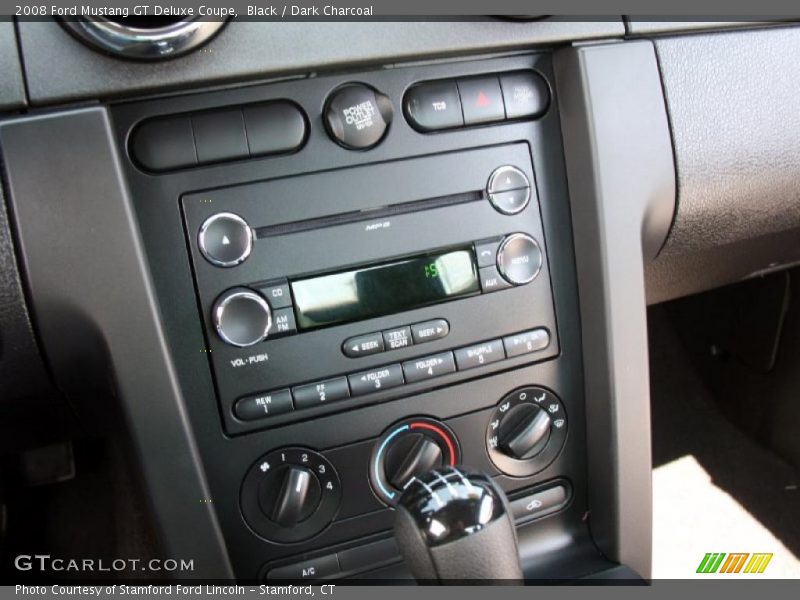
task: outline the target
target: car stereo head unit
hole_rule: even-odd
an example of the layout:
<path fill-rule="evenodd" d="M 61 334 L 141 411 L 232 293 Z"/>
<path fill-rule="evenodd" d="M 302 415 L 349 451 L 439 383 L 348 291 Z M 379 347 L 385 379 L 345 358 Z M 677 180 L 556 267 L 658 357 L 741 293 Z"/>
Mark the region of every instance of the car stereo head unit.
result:
<path fill-rule="evenodd" d="M 182 199 L 187 237 L 222 415 L 228 433 L 235 434 L 390 399 L 558 355 L 558 345 L 544 239 L 529 146 L 518 144 L 407 160 L 187 194 Z M 399 180 L 408 183 L 401 188 L 387 184 Z M 330 202 L 331 190 L 336 190 L 336 202 Z"/>

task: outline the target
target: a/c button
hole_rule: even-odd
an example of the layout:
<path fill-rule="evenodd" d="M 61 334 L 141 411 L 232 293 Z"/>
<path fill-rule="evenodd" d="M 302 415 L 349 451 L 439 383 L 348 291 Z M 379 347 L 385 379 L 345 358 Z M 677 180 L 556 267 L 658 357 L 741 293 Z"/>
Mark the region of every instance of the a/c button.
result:
<path fill-rule="evenodd" d="M 332 554 L 308 560 L 302 562 L 273 569 L 268 572 L 267 579 L 271 581 L 280 580 L 312 580 L 321 579 L 338 574 L 340 570 L 338 558 L 336 554 Z"/>

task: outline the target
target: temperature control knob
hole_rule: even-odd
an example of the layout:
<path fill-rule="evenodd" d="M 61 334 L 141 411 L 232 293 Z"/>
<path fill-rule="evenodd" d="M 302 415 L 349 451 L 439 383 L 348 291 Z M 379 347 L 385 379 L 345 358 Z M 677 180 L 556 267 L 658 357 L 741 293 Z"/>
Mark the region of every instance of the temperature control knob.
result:
<path fill-rule="evenodd" d="M 408 435 L 402 436 L 392 445 L 388 448 L 384 462 L 384 469 L 387 475 L 388 482 L 395 488 L 404 489 L 411 480 L 443 465 L 443 452 L 439 444 L 423 433 L 409 433 Z"/>
<path fill-rule="evenodd" d="M 218 335 L 226 343 L 234 346 L 243 347 L 251 346 L 262 341 L 268 336 L 272 323 L 272 314 L 269 304 L 262 296 L 249 288 L 238 287 L 229 289 L 221 294 L 215 302 L 212 311 L 212 319 Z"/>
<path fill-rule="evenodd" d="M 403 490 L 420 477 L 434 469 L 445 466 L 452 466 L 460 462 L 460 451 L 454 434 L 443 424 L 435 420 L 424 418 L 412 418 L 400 422 L 389 428 L 379 439 L 373 452 L 370 467 L 370 480 L 377 495 L 390 506 L 396 504 Z"/>
<path fill-rule="evenodd" d="M 563 404 L 555 394 L 543 388 L 531 386 L 517 390 L 505 396 L 492 413 L 486 433 L 487 450 L 492 461 L 498 469 L 507 474 L 518 477 L 529 476 L 542 471 L 554 460 L 561 450 L 565 441 L 567 432 L 567 418 Z"/>
<path fill-rule="evenodd" d="M 277 450 L 262 457 L 250 467 L 242 485 L 240 500 L 243 515 L 251 528 L 263 538 L 280 543 L 291 543 L 308 539 L 319 533 L 331 523 L 338 510 L 341 499 L 341 483 L 333 466 L 323 455 L 304 448 L 292 447 Z"/>

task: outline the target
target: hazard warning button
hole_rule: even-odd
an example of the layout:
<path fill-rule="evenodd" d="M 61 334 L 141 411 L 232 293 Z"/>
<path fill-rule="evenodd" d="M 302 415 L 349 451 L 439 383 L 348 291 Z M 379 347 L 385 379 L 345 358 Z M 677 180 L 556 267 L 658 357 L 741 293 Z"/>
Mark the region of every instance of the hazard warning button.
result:
<path fill-rule="evenodd" d="M 481 78 L 458 79 L 457 83 L 461 99 L 465 125 L 471 125 L 501 121 L 505 120 L 506 116 L 501 88 L 497 77 L 480 77 Z"/>

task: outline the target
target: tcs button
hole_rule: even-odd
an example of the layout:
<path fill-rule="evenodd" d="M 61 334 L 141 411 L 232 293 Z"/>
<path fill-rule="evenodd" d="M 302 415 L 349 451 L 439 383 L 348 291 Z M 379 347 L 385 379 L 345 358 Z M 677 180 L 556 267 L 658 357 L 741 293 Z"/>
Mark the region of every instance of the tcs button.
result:
<path fill-rule="evenodd" d="M 407 119 L 414 128 L 421 131 L 430 131 L 458 127 L 464 124 L 459 93 L 455 81 L 442 81 L 419 84 L 413 87 L 407 92 L 404 105 Z"/>
<path fill-rule="evenodd" d="M 324 113 L 324 119 L 329 135 L 340 145 L 349 149 L 362 150 L 370 148 L 379 143 L 387 131 L 393 117 L 393 109 L 390 99 L 376 90 L 364 84 L 354 83 L 339 88 L 333 93 L 326 106 Z"/>

